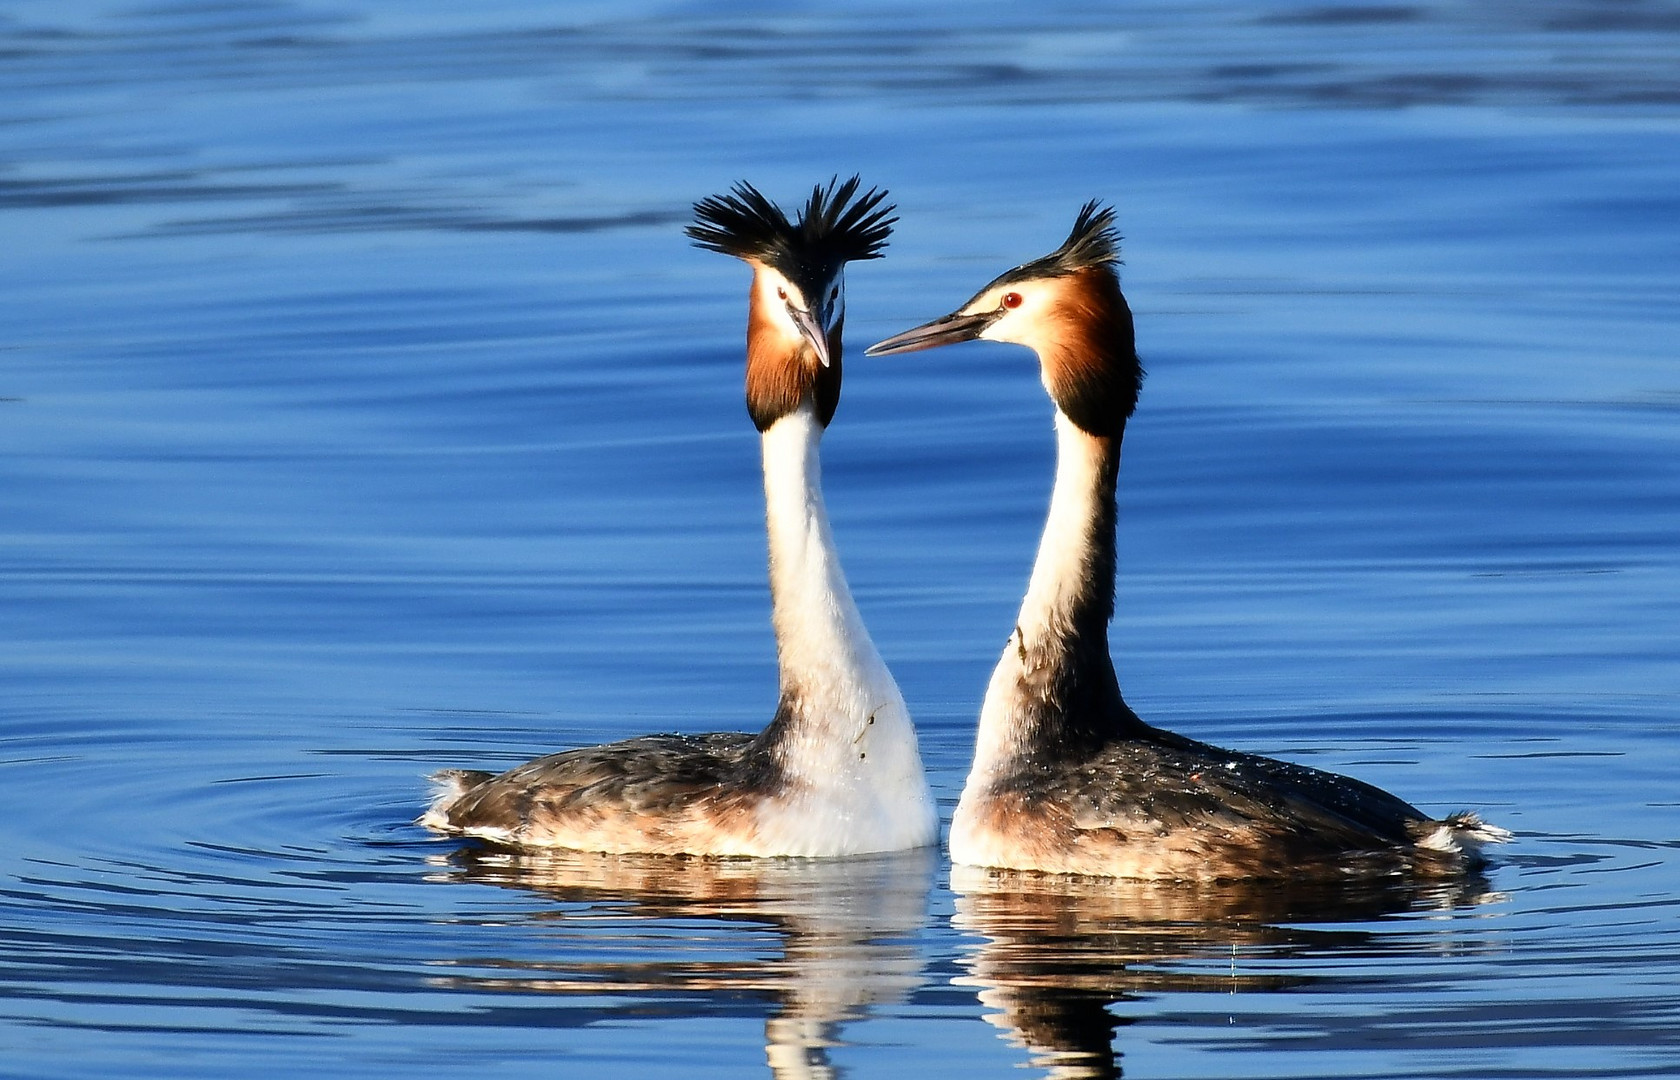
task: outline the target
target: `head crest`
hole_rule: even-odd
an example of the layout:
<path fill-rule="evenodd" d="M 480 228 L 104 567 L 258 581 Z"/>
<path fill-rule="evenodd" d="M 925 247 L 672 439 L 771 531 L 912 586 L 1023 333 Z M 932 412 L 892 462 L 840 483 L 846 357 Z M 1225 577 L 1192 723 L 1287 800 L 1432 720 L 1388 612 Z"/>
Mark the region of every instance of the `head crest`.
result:
<path fill-rule="evenodd" d="M 1112 208 L 1102 206 L 1098 200 L 1091 200 L 1082 207 L 1066 240 L 1054 252 L 1010 270 L 988 285 L 987 289 L 1010 282 L 1064 276 L 1085 270 L 1114 265 L 1120 262 L 1119 243 L 1121 238 L 1114 226 L 1115 214 Z"/>
<path fill-rule="evenodd" d="M 887 192 L 872 188 L 854 201 L 861 180 L 855 175 L 843 183 L 834 177 L 826 187 L 817 184 L 795 223 L 790 222 L 784 212 L 745 180 L 734 185 L 730 194 L 706 197 L 693 206 L 697 222 L 685 231 L 698 247 L 767 264 L 793 279 L 829 276 L 846 262 L 878 258 L 896 220 L 893 204 L 883 205 Z"/>

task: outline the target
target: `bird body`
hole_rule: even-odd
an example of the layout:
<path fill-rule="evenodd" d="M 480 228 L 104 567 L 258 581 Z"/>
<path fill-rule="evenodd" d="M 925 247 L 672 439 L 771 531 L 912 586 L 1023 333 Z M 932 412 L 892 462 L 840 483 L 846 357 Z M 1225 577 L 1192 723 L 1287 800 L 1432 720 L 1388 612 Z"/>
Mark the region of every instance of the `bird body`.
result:
<path fill-rule="evenodd" d="M 841 568 L 822 494 L 819 447 L 840 395 L 845 262 L 876 257 L 893 221 L 879 191 L 854 199 L 858 181 L 816 189 L 796 224 L 749 185 L 699 203 L 691 235 L 701 246 L 741 257 L 754 269 L 749 301 L 746 381 L 747 409 L 761 435 L 773 619 L 780 672 L 780 699 L 773 719 L 762 732 L 651 736 L 545 756 L 498 775 L 456 770 L 438 774 L 439 794 L 420 822 L 434 830 L 512 845 L 603 851 L 730 856 L 834 856 L 925 847 L 937 838 L 937 819 L 905 701 L 867 632 Z"/>
<path fill-rule="evenodd" d="M 1510 835 L 1467 813 L 1437 820 L 1372 785 L 1319 770 L 1215 747 L 1147 725 L 1125 704 L 1109 651 L 1107 628 L 1114 612 L 1116 492 L 1124 427 L 1136 404 L 1143 375 L 1135 350 L 1132 319 L 1113 268 L 1119 254 L 1110 211 L 1085 206 L 1066 242 L 1053 253 L 1002 274 L 957 311 L 870 347 L 871 356 L 904 352 L 979 338 L 1025 344 L 1039 355 L 1042 381 L 1056 407 L 1057 469 L 1049 512 L 1025 598 L 982 705 L 973 763 L 951 825 L 950 853 L 957 864 L 1139 879 L 1332 878 L 1371 873 L 1452 874 L 1480 864 L 1479 846 Z"/>

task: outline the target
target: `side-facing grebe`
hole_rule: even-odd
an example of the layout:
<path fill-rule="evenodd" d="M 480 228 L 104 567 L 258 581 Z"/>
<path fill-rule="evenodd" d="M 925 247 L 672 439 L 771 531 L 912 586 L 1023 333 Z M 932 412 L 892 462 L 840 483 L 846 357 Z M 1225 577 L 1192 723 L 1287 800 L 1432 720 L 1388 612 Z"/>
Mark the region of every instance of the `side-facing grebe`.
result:
<path fill-rule="evenodd" d="M 748 412 L 761 435 L 773 617 L 780 669 L 780 701 L 772 722 L 761 732 L 649 736 L 546 756 L 498 775 L 452 769 L 434 778 L 443 788 L 420 823 L 435 830 L 508 844 L 601 851 L 732 856 L 832 856 L 917 848 L 937 841 L 937 818 L 904 699 L 865 629 L 837 557 L 820 484 L 819 441 L 840 399 L 845 263 L 879 257 L 895 218 L 882 190 L 857 195 L 859 180 L 816 187 L 795 223 L 748 183 L 698 203 L 688 234 L 698 246 L 744 259 L 751 267 L 745 377 Z"/>
<path fill-rule="evenodd" d="M 961 864 L 1128 878 L 1204 879 L 1319 877 L 1378 872 L 1455 873 L 1481 864 L 1479 847 L 1510 835 L 1465 812 L 1438 821 L 1372 785 L 1315 769 L 1207 745 L 1145 724 L 1124 702 L 1109 651 L 1107 627 L 1114 611 L 1116 486 L 1123 432 L 1138 399 L 1143 373 L 1136 353 L 1131 313 L 1119 288 L 1113 212 L 1093 202 L 1083 207 L 1069 237 L 1056 251 L 998 276 L 956 312 L 873 345 L 868 355 L 900 353 L 979 338 L 1025 345 L 1039 354 L 1042 382 L 1054 403 L 1059 460 L 1047 522 L 1018 621 L 990 682 L 980 716 L 975 758 L 950 829 L 950 856 Z"/>

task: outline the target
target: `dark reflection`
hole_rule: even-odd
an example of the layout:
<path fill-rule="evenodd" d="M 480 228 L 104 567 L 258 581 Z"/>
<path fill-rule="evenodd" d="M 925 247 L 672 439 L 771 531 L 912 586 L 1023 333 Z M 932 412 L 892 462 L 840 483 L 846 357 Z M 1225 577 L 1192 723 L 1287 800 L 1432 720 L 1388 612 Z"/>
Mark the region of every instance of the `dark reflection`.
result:
<path fill-rule="evenodd" d="M 465 207 L 403 203 L 395 193 L 348 192 L 342 200 L 318 199 L 285 211 L 175 220 L 161 223 L 144 235 L 204 235 L 257 233 L 320 233 L 386 231 L 498 232 L 518 233 L 579 234 L 669 225 L 687 218 L 686 212 L 650 210 L 612 214 L 535 217 L 500 216 Z"/>
<path fill-rule="evenodd" d="M 1278 958 L 1378 947 L 1378 934 L 1351 924 L 1407 911 L 1467 906 L 1496 898 L 1480 875 L 1449 883 L 1374 882 L 1302 886 L 1276 883 L 1160 883 L 1078 878 L 958 866 L 951 873 L 957 898 L 953 925 L 985 939 L 962 963 L 969 973 L 956 981 L 977 987 L 988 1019 L 1050 1076 L 1106 1078 L 1123 1075 L 1113 1036 L 1123 1022 L 1107 1010 L 1110 1004 L 1137 993 L 1273 991 L 1311 983 L 1314 976 L 1279 969 Z M 1238 957 L 1244 949 L 1262 951 L 1270 963 L 1264 972 L 1241 972 Z"/>
<path fill-rule="evenodd" d="M 922 960 L 914 941 L 924 924 L 937 853 L 930 850 L 851 859 L 801 860 L 745 860 L 609 855 L 561 851 L 535 854 L 466 849 L 449 856 L 441 880 L 502 886 L 538 892 L 565 906 L 533 916 L 547 927 L 576 930 L 564 940 L 564 954 L 536 959 L 471 960 L 472 966 L 502 970 L 505 976 L 450 975 L 440 981 L 452 988 L 604 996 L 627 999 L 638 1014 L 665 1009 L 676 1015 L 740 1014 L 743 1002 L 767 1002 L 766 1053 L 772 1076 L 817 1078 L 843 1075 L 828 1059 L 843 1023 L 864 1017 L 871 1006 L 901 1000 L 922 982 Z M 761 931 L 719 949 L 703 949 L 705 930 L 683 933 L 697 921 L 717 927 Z M 602 920 L 665 926 L 674 936 L 601 934 Z M 780 955 L 765 955 L 768 940 Z"/>
<path fill-rule="evenodd" d="M 0 209 L 54 208 L 225 200 L 249 200 L 316 196 L 337 191 L 341 185 L 330 183 L 229 182 L 224 174 L 182 170 L 99 176 L 0 177 Z"/>

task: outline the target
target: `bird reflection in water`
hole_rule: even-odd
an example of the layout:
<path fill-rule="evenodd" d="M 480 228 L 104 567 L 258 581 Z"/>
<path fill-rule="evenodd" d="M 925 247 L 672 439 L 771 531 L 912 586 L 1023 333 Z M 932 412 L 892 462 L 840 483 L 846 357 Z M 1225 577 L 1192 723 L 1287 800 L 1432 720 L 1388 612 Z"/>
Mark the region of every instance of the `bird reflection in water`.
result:
<path fill-rule="evenodd" d="M 561 850 L 529 852 L 467 848 L 438 859 L 439 881 L 493 885 L 535 892 L 564 906 L 532 916 L 566 934 L 557 951 L 539 959 L 463 960 L 463 966 L 502 971 L 507 975 L 450 975 L 439 981 L 453 989 L 628 998 L 627 1008 L 643 1014 L 653 1002 L 687 1015 L 740 1014 L 742 999 L 767 1000 L 766 1054 L 773 1077 L 819 1079 L 844 1075 L 828 1058 L 844 1024 L 865 1017 L 874 1006 L 900 1001 L 924 981 L 923 958 L 914 942 L 925 923 L 937 854 L 932 848 L 844 859 L 716 859 L 699 857 L 612 855 Z M 696 922 L 742 932 L 714 948 Z M 781 955 L 765 955 L 764 941 L 774 941 Z"/>
<path fill-rule="evenodd" d="M 1111 1078 L 1123 1075 L 1114 1035 L 1124 1022 L 1108 1010 L 1111 1004 L 1137 994 L 1168 992 L 1268 992 L 1311 983 L 1316 976 L 1280 969 L 1279 957 L 1382 948 L 1382 935 L 1351 924 L 1412 911 L 1431 911 L 1475 905 L 1499 898 L 1480 875 L 1428 885 L 1402 879 L 1299 886 L 1276 882 L 1166 882 L 1087 878 L 957 865 L 952 869 L 956 928 L 983 939 L 959 964 L 969 972 L 954 981 L 977 988 L 989 1021 L 1051 1078 Z M 1269 962 L 1262 972 L 1243 973 L 1236 959 L 1244 948 L 1264 952 Z M 1211 963 L 1229 957 L 1228 972 Z"/>

